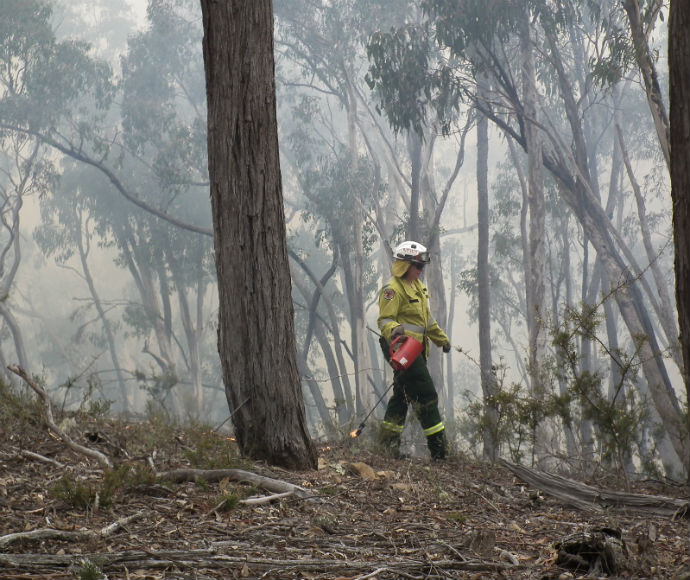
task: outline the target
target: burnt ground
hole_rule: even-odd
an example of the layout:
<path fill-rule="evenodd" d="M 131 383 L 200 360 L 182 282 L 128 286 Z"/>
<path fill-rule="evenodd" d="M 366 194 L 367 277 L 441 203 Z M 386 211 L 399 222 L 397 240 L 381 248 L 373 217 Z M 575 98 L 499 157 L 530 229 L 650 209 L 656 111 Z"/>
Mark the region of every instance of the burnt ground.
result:
<path fill-rule="evenodd" d="M 319 445 L 319 470 L 294 473 L 239 459 L 230 439 L 201 426 L 184 430 L 148 422 L 132 423 L 76 417 L 55 420 L 78 442 L 112 457 L 115 467 L 111 470 L 70 449 L 49 431 L 36 412 L 6 414 L 0 428 L 0 579 L 108 578 L 113 579 L 223 578 L 322 579 L 457 578 L 461 579 L 530 578 L 566 579 L 584 577 L 690 579 L 689 519 L 653 516 L 613 509 L 599 513 L 573 509 L 523 483 L 504 467 L 481 464 L 455 456 L 445 463 L 431 463 L 426 457 L 396 460 L 377 454 L 366 441 L 358 440 Z M 171 483 L 154 473 L 180 467 L 214 468 L 230 466 L 306 489 L 312 496 L 289 496 L 254 504 L 239 501 L 272 495 L 261 486 L 225 477 Z M 559 544 L 602 528 L 621 535 L 616 554 L 597 543 L 568 563 L 559 559 Z M 688 499 L 688 488 L 646 481 L 625 490 Z M 593 484 L 615 488 L 615 483 L 601 479 Z"/>

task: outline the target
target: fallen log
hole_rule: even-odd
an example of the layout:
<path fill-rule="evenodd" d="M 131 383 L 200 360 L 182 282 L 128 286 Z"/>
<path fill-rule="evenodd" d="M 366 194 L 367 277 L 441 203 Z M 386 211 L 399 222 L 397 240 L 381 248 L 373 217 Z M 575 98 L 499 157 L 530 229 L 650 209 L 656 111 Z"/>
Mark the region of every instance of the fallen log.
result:
<path fill-rule="evenodd" d="M 213 469 L 209 470 L 199 469 L 184 468 L 155 473 L 157 478 L 177 483 L 188 481 L 198 482 L 199 481 L 212 482 L 224 479 L 250 483 L 272 492 L 281 493 L 291 493 L 300 498 L 308 498 L 315 497 L 313 493 L 302 487 L 287 482 L 266 477 L 247 471 L 236 469 Z"/>
<path fill-rule="evenodd" d="M 668 517 L 674 520 L 682 518 L 690 518 L 690 504 L 688 500 L 655 495 L 640 494 L 606 490 L 598 488 L 561 476 L 544 472 L 515 464 L 503 459 L 499 459 L 499 463 L 508 469 L 523 481 L 547 494 L 583 511 L 600 512 L 612 509 L 622 510 L 638 514 Z"/>

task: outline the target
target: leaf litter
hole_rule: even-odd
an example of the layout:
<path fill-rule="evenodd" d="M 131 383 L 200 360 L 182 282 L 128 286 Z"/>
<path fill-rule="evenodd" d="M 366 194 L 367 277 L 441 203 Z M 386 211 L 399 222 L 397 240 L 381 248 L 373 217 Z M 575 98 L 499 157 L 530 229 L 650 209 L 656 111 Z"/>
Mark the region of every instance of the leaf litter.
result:
<path fill-rule="evenodd" d="M 244 460 L 240 468 L 263 477 L 259 484 L 228 479 L 171 482 L 156 477 L 151 465 L 159 472 L 196 468 L 189 451 L 204 447 L 197 430 L 172 429 L 156 440 L 155 425 L 101 420 L 97 427 L 103 437 L 93 439 L 94 423 L 86 418 L 73 427 L 73 438 L 112 457 L 121 476 L 108 486 L 103 483 L 114 475 L 93 460 L 68 448 L 34 424 L 21 431 L 0 427 L 0 577 L 5 579 L 78 578 L 139 579 L 193 578 L 198 579 L 255 578 L 325 580 L 424 578 L 490 579 L 651 578 L 680 580 L 690 578 L 688 519 L 636 514 L 622 509 L 594 512 L 572 508 L 524 483 L 504 466 L 479 463 L 456 455 L 442 464 L 423 457 L 392 459 L 379 454 L 364 440 L 320 444 L 318 471 L 291 472 Z M 587 562 L 575 568 L 558 553 L 568 538 L 584 538 L 603 530 L 616 530 L 622 547 L 615 572 Z M 688 488 L 649 481 L 635 483 L 633 491 L 688 499 Z M 283 482 L 291 487 L 284 493 L 263 489 L 261 481 Z M 214 435 L 216 442 L 230 447 L 235 444 L 226 437 Z M 289 489 L 308 490 L 308 494 L 293 495 Z"/>

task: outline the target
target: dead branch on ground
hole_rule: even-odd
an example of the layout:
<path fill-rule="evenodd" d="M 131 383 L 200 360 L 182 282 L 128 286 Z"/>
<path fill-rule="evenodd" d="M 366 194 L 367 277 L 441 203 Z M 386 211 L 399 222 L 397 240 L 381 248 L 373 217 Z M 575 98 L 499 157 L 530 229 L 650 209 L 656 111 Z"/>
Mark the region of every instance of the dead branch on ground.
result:
<path fill-rule="evenodd" d="M 71 449 L 95 460 L 104 467 L 112 468 L 112 462 L 107 456 L 100 452 L 81 445 L 75 442 L 70 436 L 57 426 L 53 418 L 52 407 L 50 399 L 44 389 L 37 384 L 21 367 L 11 365 L 7 368 L 15 374 L 22 378 L 31 389 L 40 396 L 44 406 L 46 421 L 50 430 L 57 436 Z"/>
<path fill-rule="evenodd" d="M 218 469 L 212 470 L 190 469 L 178 469 L 156 473 L 156 477 L 178 483 L 186 481 L 204 481 L 209 482 L 227 479 L 255 484 L 269 491 L 281 494 L 290 494 L 300 498 L 314 497 L 312 493 L 302 487 L 283 481 L 273 479 L 238 469 Z M 46 421 L 50 430 L 56 435 L 71 449 L 95 460 L 108 469 L 113 467 L 112 461 L 105 455 L 99 451 L 88 448 L 77 443 L 61 429 L 57 425 L 53 417 L 51 401 L 45 390 L 36 383 L 21 367 L 9 365 L 8 369 L 23 379 L 31 389 L 39 395 L 44 405 Z M 264 501 L 272 501 L 273 497 Z M 252 503 L 263 503 L 259 501 Z"/>
<path fill-rule="evenodd" d="M 654 495 L 637 494 L 600 489 L 565 477 L 532 469 L 502 459 L 498 461 L 522 480 L 536 488 L 579 509 L 592 512 L 601 512 L 613 508 L 639 514 L 665 516 L 673 519 L 690 518 L 690 504 L 687 500 Z"/>
<path fill-rule="evenodd" d="M 140 511 L 135 514 L 122 518 L 108 525 L 97 531 L 89 530 L 81 530 L 75 531 L 59 530 L 52 528 L 44 528 L 23 532 L 18 532 L 0 536 L 0 548 L 4 548 L 14 542 L 52 539 L 70 541 L 80 541 L 93 538 L 106 538 L 128 524 L 141 518 L 146 515 L 146 511 Z"/>
<path fill-rule="evenodd" d="M 226 479 L 243 482 L 251 483 L 269 491 L 279 493 L 284 493 L 289 492 L 300 498 L 305 498 L 314 497 L 313 493 L 302 487 L 280 480 L 273 479 L 250 472 L 237 469 L 214 469 L 210 470 L 196 469 L 178 469 L 156 473 L 157 478 L 166 480 L 176 483 L 187 481 L 192 481 L 196 482 L 200 481 L 211 482 Z"/>
<path fill-rule="evenodd" d="M 136 551 L 89 554 L 88 559 L 101 563 L 101 569 L 105 572 L 134 568 L 148 570 L 180 566 L 195 569 L 230 569 L 234 566 L 245 569 L 251 574 L 265 573 L 278 568 L 282 573 L 297 572 L 317 572 L 332 577 L 353 573 L 370 574 L 377 570 L 395 571 L 398 575 L 413 574 L 420 577 L 428 573 L 430 568 L 439 571 L 461 570 L 491 572 L 496 573 L 508 569 L 515 570 L 516 568 L 508 564 L 482 560 L 466 560 L 397 558 L 394 565 L 387 561 L 335 560 L 320 558 L 290 559 L 276 559 L 249 557 L 242 555 L 235 556 L 224 553 L 216 547 L 204 549 L 186 550 Z M 43 554 L 0 554 L 0 565 L 19 567 L 25 570 L 41 570 L 49 567 L 53 568 L 68 567 L 74 564 L 75 555 Z"/>

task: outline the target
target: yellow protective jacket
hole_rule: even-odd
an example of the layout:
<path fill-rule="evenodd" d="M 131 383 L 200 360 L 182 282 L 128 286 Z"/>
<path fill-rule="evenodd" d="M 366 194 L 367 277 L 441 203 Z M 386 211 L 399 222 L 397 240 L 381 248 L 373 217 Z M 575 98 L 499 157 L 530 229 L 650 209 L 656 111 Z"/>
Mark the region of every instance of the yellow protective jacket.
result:
<path fill-rule="evenodd" d="M 410 287 L 402 278 L 392 277 L 388 284 L 381 291 L 379 297 L 379 316 L 377 322 L 382 335 L 390 344 L 392 330 L 399 325 L 402 324 L 406 334 L 420 341 L 424 346 L 425 358 L 429 353 L 429 340 L 441 347 L 449 343 L 449 338 L 440 327 L 431 314 L 429 306 L 429 295 L 427 287 L 419 280 L 415 280 Z"/>

